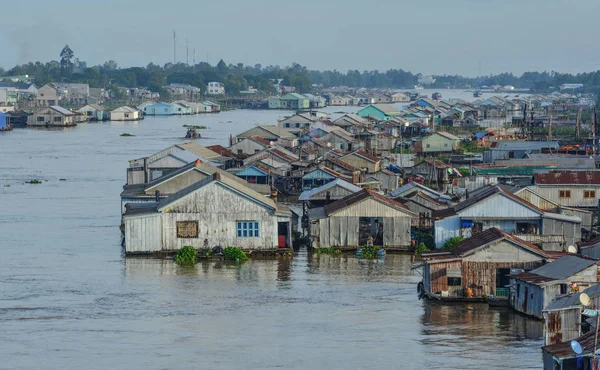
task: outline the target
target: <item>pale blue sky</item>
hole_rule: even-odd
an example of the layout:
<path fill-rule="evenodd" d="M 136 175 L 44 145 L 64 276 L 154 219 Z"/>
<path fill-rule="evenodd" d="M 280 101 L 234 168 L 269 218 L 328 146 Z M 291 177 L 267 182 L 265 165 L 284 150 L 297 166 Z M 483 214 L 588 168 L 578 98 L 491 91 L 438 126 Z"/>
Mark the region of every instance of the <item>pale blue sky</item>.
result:
<path fill-rule="evenodd" d="M 483 74 L 506 72 L 521 73 L 528 70 L 554 70 L 573 73 L 600 69 L 600 49 L 598 45 L 600 0 L 376 0 L 372 1 L 340 0 L 227 0 L 209 1 L 187 0 L 27 0 L 2 3 L 2 20 L 0 28 L 0 67 L 7 69 L 18 63 L 57 59 L 61 48 L 68 43 L 78 57 L 92 65 L 113 59 L 121 66 L 144 66 L 149 62 L 163 64 L 173 60 L 172 30 L 178 34 L 177 61 L 185 61 L 185 39 L 189 38 L 190 64 L 192 60 L 192 49 L 196 47 L 196 60 L 214 64 L 221 58 L 230 63 L 287 65 L 297 62 L 312 69 L 360 70 L 402 68 L 416 73 L 478 75 L 480 60 Z"/>

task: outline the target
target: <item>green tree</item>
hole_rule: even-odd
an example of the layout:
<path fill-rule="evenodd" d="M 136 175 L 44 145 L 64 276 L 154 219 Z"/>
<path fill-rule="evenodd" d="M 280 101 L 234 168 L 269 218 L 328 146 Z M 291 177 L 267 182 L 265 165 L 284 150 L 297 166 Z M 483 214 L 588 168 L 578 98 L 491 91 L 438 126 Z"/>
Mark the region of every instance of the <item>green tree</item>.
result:
<path fill-rule="evenodd" d="M 74 53 L 71 49 L 68 44 L 62 49 L 62 50 L 60 54 L 60 65 L 61 71 L 63 75 L 68 75 L 72 72 L 74 65 L 73 61 L 72 60 L 74 57 Z"/>

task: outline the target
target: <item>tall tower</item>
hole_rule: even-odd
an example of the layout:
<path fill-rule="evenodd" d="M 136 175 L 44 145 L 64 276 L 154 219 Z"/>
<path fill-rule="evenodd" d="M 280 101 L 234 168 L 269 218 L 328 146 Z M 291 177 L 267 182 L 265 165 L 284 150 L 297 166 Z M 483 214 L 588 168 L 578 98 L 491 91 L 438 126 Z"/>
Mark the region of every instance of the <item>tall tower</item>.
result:
<path fill-rule="evenodd" d="M 173 34 L 173 64 L 176 64 L 176 33 L 174 29 Z"/>

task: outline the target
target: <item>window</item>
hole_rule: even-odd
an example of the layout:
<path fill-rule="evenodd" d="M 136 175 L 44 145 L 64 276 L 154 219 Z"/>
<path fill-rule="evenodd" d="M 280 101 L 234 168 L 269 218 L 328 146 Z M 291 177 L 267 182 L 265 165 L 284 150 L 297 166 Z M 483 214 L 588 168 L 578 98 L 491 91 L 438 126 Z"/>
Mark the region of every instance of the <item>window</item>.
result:
<path fill-rule="evenodd" d="M 448 286 L 462 286 L 462 278 L 456 277 L 448 277 L 447 280 Z"/>
<path fill-rule="evenodd" d="M 285 128 L 289 128 L 290 126 L 290 124 L 289 123 L 285 123 L 284 126 Z"/>
<path fill-rule="evenodd" d="M 129 118 L 129 114 L 127 113 L 125 113 L 124 116 L 125 118 Z"/>
<path fill-rule="evenodd" d="M 560 190 L 559 193 L 559 198 L 570 198 L 571 196 L 571 191 L 569 190 Z"/>
<path fill-rule="evenodd" d="M 42 122 L 46 119 L 42 116 L 38 116 L 37 119 L 37 121 Z"/>
<path fill-rule="evenodd" d="M 250 237 L 259 237 L 259 222 L 255 221 L 238 221 L 237 224 L 237 236 L 245 238 Z"/>
<path fill-rule="evenodd" d="M 584 198 L 590 199 L 591 198 L 596 198 L 596 194 L 595 190 L 588 190 L 584 191 Z"/>
<path fill-rule="evenodd" d="M 426 144 L 426 148 L 430 148 L 430 144 Z"/>
<path fill-rule="evenodd" d="M 179 221 L 176 223 L 177 231 L 177 238 L 198 238 L 198 221 Z"/>
<path fill-rule="evenodd" d="M 254 152 L 255 154 L 260 152 L 260 149 L 255 149 Z"/>
<path fill-rule="evenodd" d="M 53 122 L 61 122 L 62 118 L 63 117 L 57 116 L 55 116 L 53 120 L 55 121 Z"/>
<path fill-rule="evenodd" d="M 238 155 L 242 155 L 243 154 L 243 150 L 242 149 L 238 149 L 237 152 Z"/>

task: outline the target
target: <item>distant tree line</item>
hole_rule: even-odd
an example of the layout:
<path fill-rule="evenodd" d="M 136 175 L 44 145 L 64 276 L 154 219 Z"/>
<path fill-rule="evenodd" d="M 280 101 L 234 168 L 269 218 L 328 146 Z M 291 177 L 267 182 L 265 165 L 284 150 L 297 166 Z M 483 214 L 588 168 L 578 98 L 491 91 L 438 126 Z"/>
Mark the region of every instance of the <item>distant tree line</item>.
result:
<path fill-rule="evenodd" d="M 38 86 L 53 82 L 74 82 L 87 83 L 92 87 L 112 88 L 117 86 L 130 87 L 142 87 L 166 95 L 163 86 L 173 83 L 187 84 L 198 87 L 205 93 L 207 82 L 220 82 L 224 84 L 228 95 L 235 96 L 251 86 L 267 94 L 275 93 L 272 79 L 281 79 L 283 85 L 295 87 L 297 92 L 305 93 L 310 91 L 314 83 L 324 87 L 340 86 L 374 88 L 412 88 L 418 84 L 419 75 L 400 69 L 391 69 L 386 72 L 349 70 L 345 73 L 336 70 L 330 71 L 309 70 L 305 67 L 295 63 L 288 67 L 235 64 L 228 64 L 221 59 L 215 67 L 203 61 L 192 66 L 184 63 L 168 63 L 162 66 L 151 63 L 144 67 L 119 68 L 116 62 L 111 60 L 99 65 L 88 67 L 85 61 L 80 61 L 68 45 L 60 52 L 60 61 L 40 62 L 32 62 L 17 66 L 7 71 L 0 70 L 0 75 L 31 75 Z M 583 83 L 588 92 L 600 92 L 600 71 L 572 75 L 555 72 L 526 72 L 519 76 L 508 73 L 473 78 L 456 75 L 433 76 L 436 80 L 432 88 L 473 88 L 496 85 L 504 86 L 509 85 L 519 88 L 531 89 L 537 92 L 548 92 L 565 83 Z"/>

